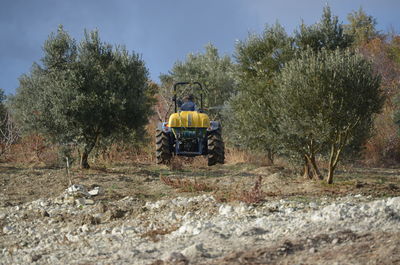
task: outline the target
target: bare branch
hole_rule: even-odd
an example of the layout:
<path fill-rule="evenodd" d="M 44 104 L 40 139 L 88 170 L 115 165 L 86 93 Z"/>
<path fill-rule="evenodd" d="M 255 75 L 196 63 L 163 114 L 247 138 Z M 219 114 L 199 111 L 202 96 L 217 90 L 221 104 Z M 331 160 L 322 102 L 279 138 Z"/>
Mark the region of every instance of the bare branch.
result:
<path fill-rule="evenodd" d="M 13 120 L 9 112 L 6 112 L 4 116 L 0 122 L 0 156 L 4 155 L 5 153 L 9 151 L 10 147 L 19 139 L 20 135 L 20 131 Z"/>

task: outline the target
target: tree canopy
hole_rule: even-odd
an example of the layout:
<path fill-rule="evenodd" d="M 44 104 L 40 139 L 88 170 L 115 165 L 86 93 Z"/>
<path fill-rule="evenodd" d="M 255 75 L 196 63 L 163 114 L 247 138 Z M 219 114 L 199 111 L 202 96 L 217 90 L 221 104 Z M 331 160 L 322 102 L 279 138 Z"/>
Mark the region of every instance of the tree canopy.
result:
<path fill-rule="evenodd" d="M 177 61 L 169 72 L 160 76 L 162 89 L 167 98 L 171 98 L 172 94 L 171 90 L 173 83 L 182 81 L 193 82 L 198 81 L 203 85 L 205 90 L 204 101 L 205 106 L 210 108 L 209 112 L 213 118 L 220 119 L 220 111 L 225 102 L 236 89 L 236 82 L 234 76 L 234 66 L 229 56 L 220 56 L 216 47 L 209 43 L 205 48 L 205 53 L 188 54 L 185 61 Z M 193 93 L 197 100 L 199 99 L 198 92 L 191 90 L 191 88 L 187 88 L 183 93 Z"/>
<path fill-rule="evenodd" d="M 347 16 L 349 23 L 348 25 L 345 25 L 345 32 L 349 35 L 353 36 L 356 45 L 362 44 L 371 40 L 379 36 L 379 32 L 376 29 L 377 22 L 375 18 L 371 16 L 366 14 L 361 6 L 358 11 L 354 11 Z"/>
<path fill-rule="evenodd" d="M 52 33 L 44 43 L 42 65 L 35 63 L 30 73 L 21 76 L 20 84 L 13 102 L 18 118 L 22 123 L 24 130 L 30 132 L 35 131 L 45 135 L 58 144 L 66 145 L 75 144 L 79 146 L 81 151 L 81 165 L 84 169 L 90 167 L 87 160 L 89 154 L 100 139 L 115 136 L 123 137 L 144 127 L 151 112 L 152 96 L 148 89 L 148 72 L 144 62 L 139 55 L 134 52 L 130 53 L 123 47 L 115 47 L 100 40 L 98 31 L 89 32 L 85 31 L 84 38 L 79 44 L 60 26 L 57 33 Z"/>
<path fill-rule="evenodd" d="M 230 122 L 226 123 L 228 135 L 235 144 L 267 152 L 271 160 L 277 148 L 276 133 L 275 127 L 276 125 L 275 115 L 271 108 L 271 94 L 274 93 L 275 87 L 274 77 L 278 74 L 286 62 L 290 60 L 293 56 L 294 52 L 292 39 L 288 36 L 283 28 L 279 23 L 272 26 L 266 26 L 263 33 L 259 36 L 252 34 L 244 41 L 238 42 L 236 46 L 235 57 L 237 61 L 238 93 L 233 96 L 228 103 L 225 113 L 226 117 Z"/>
<path fill-rule="evenodd" d="M 348 50 L 344 51 L 337 50 L 331 51 L 323 49 L 319 53 L 311 50 L 306 50 L 300 53 L 299 57 L 289 62 L 277 78 L 277 91 L 274 95 L 273 105 L 276 113 L 278 113 L 278 125 L 283 146 L 282 153 L 291 156 L 295 155 L 298 160 L 304 159 L 305 165 L 305 173 L 308 174 L 308 167 L 313 170 L 312 175 L 321 175 L 315 162 L 315 156 L 319 154 L 323 155 L 328 154 L 329 162 L 328 183 L 332 183 L 334 171 L 345 146 L 350 143 L 360 145 L 367 138 L 372 127 L 372 119 L 374 114 L 379 112 L 383 102 L 383 98 L 380 89 L 380 77 L 374 74 L 370 63 L 361 56 Z"/>
<path fill-rule="evenodd" d="M 229 101 L 226 116 L 229 135 L 235 144 L 261 150 L 267 152 L 272 161 L 273 153 L 279 153 L 304 166 L 304 174 L 309 177 L 322 177 L 316 161 L 317 156 L 328 156 L 329 165 L 328 182 L 332 182 L 334 170 L 342 154 L 358 150 L 370 134 L 373 115 L 381 108 L 383 100 L 379 89 L 380 79 L 374 72 L 369 62 L 360 55 L 350 50 L 355 36 L 347 34 L 336 16 L 332 15 L 330 8 L 325 7 L 320 21 L 310 26 L 302 24 L 293 38 L 287 35 L 283 27 L 278 24 L 267 27 L 261 35 L 250 35 L 248 39 L 237 43 L 235 57 L 238 64 L 237 68 L 239 81 L 238 91 Z"/>
<path fill-rule="evenodd" d="M 295 42 L 297 47 L 302 50 L 310 48 L 314 50 L 314 51 L 318 51 L 324 48 L 330 50 L 334 50 L 338 48 L 343 49 L 347 48 L 351 46 L 354 40 L 354 36 L 347 33 L 344 29 L 344 25 L 340 23 L 338 17 L 333 15 L 329 6 L 326 6 L 323 10 L 322 16 L 319 22 L 308 26 L 302 23 L 299 29 L 295 34 Z"/>

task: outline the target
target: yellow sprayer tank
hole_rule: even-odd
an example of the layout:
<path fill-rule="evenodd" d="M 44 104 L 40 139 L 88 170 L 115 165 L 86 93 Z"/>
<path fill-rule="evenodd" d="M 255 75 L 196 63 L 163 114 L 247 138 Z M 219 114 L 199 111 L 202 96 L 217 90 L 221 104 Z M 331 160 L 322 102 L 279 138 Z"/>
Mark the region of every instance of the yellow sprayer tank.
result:
<path fill-rule="evenodd" d="M 195 111 L 182 111 L 177 113 L 173 113 L 170 117 L 168 123 L 168 127 L 173 128 L 181 127 L 188 128 L 206 128 L 210 127 L 210 120 L 207 114 L 202 113 Z"/>

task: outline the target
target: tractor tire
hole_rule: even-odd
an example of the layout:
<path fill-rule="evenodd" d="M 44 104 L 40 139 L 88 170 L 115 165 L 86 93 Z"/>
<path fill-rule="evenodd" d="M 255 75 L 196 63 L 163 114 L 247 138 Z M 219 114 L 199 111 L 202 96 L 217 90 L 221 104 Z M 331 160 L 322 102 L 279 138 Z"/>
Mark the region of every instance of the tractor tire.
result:
<path fill-rule="evenodd" d="M 225 157 L 225 153 L 224 144 L 221 134 L 221 130 L 219 129 L 220 130 L 216 130 L 209 133 L 208 138 L 207 144 L 208 148 L 208 166 L 212 166 L 219 163 L 224 164 Z"/>
<path fill-rule="evenodd" d="M 170 144 L 169 137 L 166 133 L 161 130 L 157 129 L 156 132 L 156 163 L 159 164 L 169 164 L 172 156 L 170 148 Z"/>

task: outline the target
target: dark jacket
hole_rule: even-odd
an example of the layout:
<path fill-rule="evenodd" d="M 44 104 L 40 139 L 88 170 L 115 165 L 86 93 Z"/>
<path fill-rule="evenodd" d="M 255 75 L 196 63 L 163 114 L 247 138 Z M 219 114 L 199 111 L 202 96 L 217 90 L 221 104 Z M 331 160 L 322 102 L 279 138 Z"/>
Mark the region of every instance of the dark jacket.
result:
<path fill-rule="evenodd" d="M 180 109 L 182 110 L 180 111 L 195 111 L 196 107 L 196 104 L 195 103 L 191 101 L 186 101 L 188 102 L 185 102 L 182 104 Z"/>

